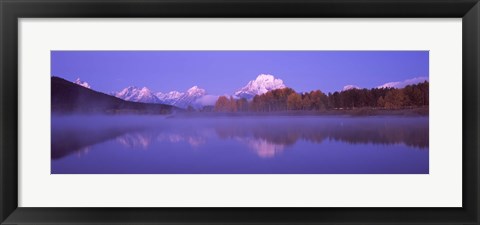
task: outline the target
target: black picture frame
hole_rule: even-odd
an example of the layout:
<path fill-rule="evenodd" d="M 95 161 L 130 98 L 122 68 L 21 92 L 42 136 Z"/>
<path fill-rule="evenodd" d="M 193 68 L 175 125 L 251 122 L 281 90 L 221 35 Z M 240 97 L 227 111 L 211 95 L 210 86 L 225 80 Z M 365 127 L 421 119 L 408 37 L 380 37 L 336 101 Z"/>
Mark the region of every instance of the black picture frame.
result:
<path fill-rule="evenodd" d="M 0 175 L 0 224 L 245 224 L 479 224 L 479 133 L 480 11 L 478 0 L 259 0 L 255 1 L 249 0 L 121 0 L 114 1 L 103 0 L 0 0 L 1 25 L 0 76 Z M 64 18 L 84 17 L 91 18 L 152 17 L 212 17 L 216 18 L 239 17 L 278 17 L 330 17 L 391 18 L 395 17 L 410 18 L 462 18 L 463 72 L 462 78 L 463 128 L 463 207 L 459 208 L 32 208 L 18 207 L 18 64 L 18 18 Z"/>

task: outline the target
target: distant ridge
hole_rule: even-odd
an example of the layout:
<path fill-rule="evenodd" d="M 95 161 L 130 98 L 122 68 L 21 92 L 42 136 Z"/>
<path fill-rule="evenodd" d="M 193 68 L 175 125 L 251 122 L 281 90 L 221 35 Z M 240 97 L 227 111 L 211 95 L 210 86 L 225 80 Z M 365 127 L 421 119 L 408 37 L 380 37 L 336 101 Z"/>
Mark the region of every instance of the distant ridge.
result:
<path fill-rule="evenodd" d="M 140 88 L 133 86 L 129 86 L 121 91 L 113 94 L 115 97 L 128 101 L 134 102 L 151 103 L 163 103 L 156 97 L 152 91 L 146 87 Z"/>
<path fill-rule="evenodd" d="M 172 91 L 168 93 L 162 93 L 160 92 L 155 95 L 160 99 L 162 103 L 176 106 L 182 108 L 187 108 L 188 106 L 197 107 L 200 105 L 195 102 L 200 99 L 206 95 L 206 90 L 198 87 L 199 86 L 193 86 L 185 92 Z"/>
<path fill-rule="evenodd" d="M 178 108 L 173 106 L 161 104 L 152 104 L 136 102 L 131 102 L 120 99 L 107 94 L 95 91 L 58 77 L 51 77 L 51 107 L 52 113 L 89 113 L 112 114 L 123 114 L 127 113 L 134 114 L 167 114 L 172 113 L 173 110 L 181 110 Z"/>
<path fill-rule="evenodd" d="M 196 101 L 200 99 L 206 95 L 206 90 L 198 87 L 199 86 L 194 86 L 187 90 L 186 92 L 172 91 L 165 93 L 160 92 L 154 93 L 146 87 L 141 88 L 130 86 L 118 92 L 111 94 L 114 96 L 121 99 L 134 102 L 152 103 L 156 103 L 170 105 L 181 108 L 185 109 L 190 106 L 195 107 L 202 107 Z"/>

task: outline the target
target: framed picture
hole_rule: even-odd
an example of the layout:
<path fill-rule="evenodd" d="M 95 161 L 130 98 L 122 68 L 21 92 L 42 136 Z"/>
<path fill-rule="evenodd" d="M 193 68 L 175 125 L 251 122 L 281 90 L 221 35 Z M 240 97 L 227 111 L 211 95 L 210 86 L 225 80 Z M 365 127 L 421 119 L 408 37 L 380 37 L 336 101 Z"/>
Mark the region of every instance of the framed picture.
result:
<path fill-rule="evenodd" d="M 406 2 L 386 0 L 370 1 L 279 1 L 182 1 L 151 0 L 145 1 L 107 1 L 67 0 L 1 1 L 1 89 L 0 95 L 1 145 L 0 224 L 211 224 L 261 224 L 284 223 L 307 224 L 479 224 L 479 119 L 479 38 L 480 6 L 478 1 L 415 0 Z"/>

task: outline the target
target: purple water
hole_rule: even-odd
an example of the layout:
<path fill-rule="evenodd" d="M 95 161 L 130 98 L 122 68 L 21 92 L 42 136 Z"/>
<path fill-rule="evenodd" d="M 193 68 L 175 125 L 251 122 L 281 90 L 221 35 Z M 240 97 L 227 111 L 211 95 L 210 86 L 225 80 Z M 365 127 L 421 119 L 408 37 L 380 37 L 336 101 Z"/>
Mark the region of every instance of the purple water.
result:
<path fill-rule="evenodd" d="M 138 116 L 104 116 L 69 116 L 65 117 L 52 117 L 52 141 L 51 174 L 429 174 L 429 139 L 428 117 L 351 117 L 307 116 L 301 117 L 287 116 L 213 117 L 177 118 Z"/>

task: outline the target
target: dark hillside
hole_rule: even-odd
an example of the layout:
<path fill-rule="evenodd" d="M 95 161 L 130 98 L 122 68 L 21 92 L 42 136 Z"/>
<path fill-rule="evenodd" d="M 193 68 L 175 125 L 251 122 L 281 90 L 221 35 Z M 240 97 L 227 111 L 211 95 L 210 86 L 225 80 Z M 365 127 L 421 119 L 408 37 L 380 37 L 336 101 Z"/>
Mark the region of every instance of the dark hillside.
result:
<path fill-rule="evenodd" d="M 168 114 L 175 110 L 180 110 L 177 108 L 169 105 L 159 104 L 153 104 L 133 102 L 126 101 L 115 97 L 83 87 L 58 77 L 51 77 L 51 107 L 52 113 L 64 114 L 67 113 L 90 113 L 113 114 Z"/>

